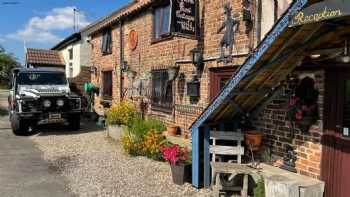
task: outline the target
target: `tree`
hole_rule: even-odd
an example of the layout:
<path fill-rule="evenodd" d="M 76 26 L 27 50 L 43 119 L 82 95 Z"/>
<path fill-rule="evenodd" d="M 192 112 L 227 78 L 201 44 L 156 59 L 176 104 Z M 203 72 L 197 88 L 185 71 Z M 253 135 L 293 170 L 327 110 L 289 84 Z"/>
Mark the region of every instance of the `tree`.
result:
<path fill-rule="evenodd" d="M 17 59 L 13 55 L 6 52 L 2 46 L 0 46 L 0 84 L 7 84 L 10 78 L 11 69 L 20 65 Z"/>

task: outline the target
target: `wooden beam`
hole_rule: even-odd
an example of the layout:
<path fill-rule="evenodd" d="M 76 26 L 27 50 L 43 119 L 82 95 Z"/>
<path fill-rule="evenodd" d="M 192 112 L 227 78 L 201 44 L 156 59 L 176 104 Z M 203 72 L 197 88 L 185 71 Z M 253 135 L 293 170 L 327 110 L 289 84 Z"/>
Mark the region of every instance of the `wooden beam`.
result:
<path fill-rule="evenodd" d="M 205 126 L 204 129 L 204 186 L 205 188 L 209 188 L 210 186 L 210 173 L 210 155 L 209 151 L 210 143 L 209 145 L 210 137 L 210 128 L 209 126 Z"/>
<path fill-rule="evenodd" d="M 191 131 L 192 137 L 192 185 L 197 188 L 201 187 L 200 186 L 199 184 L 200 182 L 199 178 L 200 178 L 199 170 L 200 168 L 200 157 L 199 159 L 200 152 L 199 145 L 200 141 L 199 134 L 199 129 L 198 127 L 194 127 Z"/>

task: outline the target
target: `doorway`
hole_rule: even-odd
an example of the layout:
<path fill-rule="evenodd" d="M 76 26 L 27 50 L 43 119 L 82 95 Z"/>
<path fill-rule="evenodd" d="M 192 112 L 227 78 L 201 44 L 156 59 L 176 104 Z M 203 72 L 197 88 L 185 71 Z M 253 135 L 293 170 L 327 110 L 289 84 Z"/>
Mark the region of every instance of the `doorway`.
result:
<path fill-rule="evenodd" d="M 345 197 L 349 196 L 350 190 L 350 176 L 349 172 L 350 168 L 350 103 L 350 69 L 340 68 L 334 67 L 326 71 L 325 102 L 325 109 L 324 113 L 325 125 L 325 132 L 322 138 L 322 152 L 321 175 L 326 184 L 325 193 L 325 197 Z"/>

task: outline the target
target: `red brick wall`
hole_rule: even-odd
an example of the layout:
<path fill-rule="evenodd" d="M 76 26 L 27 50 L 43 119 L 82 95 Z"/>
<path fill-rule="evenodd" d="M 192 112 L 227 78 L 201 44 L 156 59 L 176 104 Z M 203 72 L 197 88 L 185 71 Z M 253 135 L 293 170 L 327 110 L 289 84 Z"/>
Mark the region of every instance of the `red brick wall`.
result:
<path fill-rule="evenodd" d="M 190 50 L 196 47 L 202 48 L 204 52 L 204 58 L 219 57 L 219 42 L 224 34 L 217 34 L 217 30 L 221 25 L 224 19 L 223 7 L 225 2 L 220 0 L 200 0 L 200 12 L 201 38 L 199 41 L 191 39 L 179 37 L 173 37 L 169 39 L 158 42 L 152 42 L 152 11 L 148 10 L 124 22 L 124 57 L 132 69 L 137 72 L 137 79 L 143 72 L 149 72 L 153 69 L 161 68 L 165 68 L 175 65 L 176 60 L 191 60 Z M 149 105 L 147 114 L 161 119 L 168 124 L 175 124 L 180 126 L 183 134 L 188 134 L 188 128 L 209 103 L 209 68 L 214 67 L 222 67 L 224 63 L 219 63 L 214 60 L 205 63 L 204 70 L 200 79 L 200 98 L 195 101 L 189 98 L 186 93 L 186 86 L 183 86 L 183 81 L 175 80 L 173 84 L 175 95 L 175 105 L 172 113 L 166 113 L 154 110 Z M 114 97 L 115 102 L 119 100 L 119 60 L 120 56 L 119 49 L 119 26 L 113 26 L 113 53 L 104 57 L 100 53 L 102 34 L 97 34 L 92 37 L 93 49 L 93 65 L 97 66 L 99 71 L 105 69 L 112 69 L 117 66 L 113 83 Z M 249 39 L 245 32 L 245 26 L 243 21 L 240 26 L 240 30 L 235 39 L 236 39 L 234 51 L 239 53 L 248 52 Z M 192 63 L 187 64 L 179 64 L 180 68 L 179 74 L 184 76 L 186 82 L 192 81 L 193 73 L 196 69 Z M 138 34 L 138 44 L 135 50 L 130 49 L 128 37 L 131 30 L 135 30 Z M 237 1 L 230 1 L 233 8 L 233 14 L 237 13 L 241 13 L 242 5 L 241 0 Z M 240 64 L 244 61 L 245 56 L 235 58 L 231 65 L 236 65 Z M 92 77 L 93 83 L 100 84 L 98 73 L 97 77 Z M 99 97 L 97 97 L 95 107 L 101 110 L 99 103 Z M 125 73 L 125 82 L 124 87 L 127 88 L 129 84 Z"/>
<path fill-rule="evenodd" d="M 316 87 L 320 94 L 318 102 L 320 117 L 319 121 L 314 125 L 311 128 L 308 133 L 302 133 L 298 128 L 295 132 L 295 137 L 292 143 L 289 143 L 289 139 L 291 135 L 291 130 L 288 124 L 286 117 L 288 102 L 291 96 L 290 89 L 285 89 L 285 91 L 265 107 L 254 124 L 258 129 L 264 133 L 264 144 L 271 149 L 274 159 L 279 160 L 285 155 L 285 145 L 288 144 L 292 145 L 296 150 L 298 159 L 296 163 L 296 166 L 298 173 L 320 179 L 320 164 L 322 147 L 320 143 L 323 129 L 323 111 L 325 79 L 325 74 L 323 70 L 319 70 L 317 71 L 296 71 L 293 73 L 299 76 L 303 76 L 306 74 L 313 77 L 316 83 Z"/>

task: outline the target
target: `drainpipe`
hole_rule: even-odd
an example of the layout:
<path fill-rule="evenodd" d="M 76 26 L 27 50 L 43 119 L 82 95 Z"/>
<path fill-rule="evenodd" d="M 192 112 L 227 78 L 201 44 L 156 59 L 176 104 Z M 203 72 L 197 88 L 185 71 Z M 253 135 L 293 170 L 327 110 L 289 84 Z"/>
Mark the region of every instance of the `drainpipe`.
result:
<path fill-rule="evenodd" d="M 124 62 L 124 36 L 123 25 L 123 21 L 120 21 L 120 66 L 119 64 L 120 72 L 120 102 L 123 98 L 123 88 L 124 84 L 123 79 L 123 75 L 122 66 Z"/>

